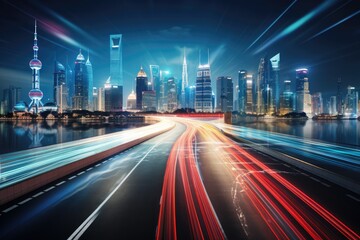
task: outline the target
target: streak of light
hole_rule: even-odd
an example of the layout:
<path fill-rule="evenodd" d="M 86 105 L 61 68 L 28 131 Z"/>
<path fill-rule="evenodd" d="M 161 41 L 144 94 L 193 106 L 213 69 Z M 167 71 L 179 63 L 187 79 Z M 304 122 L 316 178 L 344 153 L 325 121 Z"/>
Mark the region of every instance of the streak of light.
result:
<path fill-rule="evenodd" d="M 254 52 L 254 54 L 258 54 L 260 52 L 264 50 L 276 42 L 295 31 L 312 19 L 319 14 L 327 9 L 337 1 L 334 0 L 325 0 L 321 5 L 293 23 L 287 27 L 277 35 L 266 42 L 259 48 Z"/>
<path fill-rule="evenodd" d="M 244 53 L 248 51 L 264 34 L 275 24 L 276 24 L 283 15 L 298 1 L 296 0 L 294 0 L 278 17 L 270 24 L 271 25 L 267 27 L 264 32 L 259 35 L 245 50 Z"/>
<path fill-rule="evenodd" d="M 360 10 L 359 10 L 354 13 L 341 20 L 334 24 L 321 31 L 308 39 L 307 41 L 308 41 L 315 38 L 328 31 L 342 23 L 350 19 L 360 13 Z"/>

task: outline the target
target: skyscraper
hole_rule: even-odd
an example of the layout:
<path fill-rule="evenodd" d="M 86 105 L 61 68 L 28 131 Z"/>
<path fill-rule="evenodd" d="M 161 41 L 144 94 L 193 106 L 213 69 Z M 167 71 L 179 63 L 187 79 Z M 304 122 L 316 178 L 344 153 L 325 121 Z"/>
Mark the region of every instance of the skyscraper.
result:
<path fill-rule="evenodd" d="M 231 77 L 230 76 L 224 77 L 226 76 L 222 76 L 217 78 L 216 85 L 216 111 L 227 112 L 232 112 L 233 108 L 233 82 Z"/>
<path fill-rule="evenodd" d="M 312 113 L 311 98 L 309 88 L 308 69 L 304 68 L 300 69 L 297 69 L 296 72 L 296 111 L 299 113 L 304 112 L 310 117 Z"/>
<path fill-rule="evenodd" d="M 92 65 L 90 61 L 89 52 L 88 53 L 88 57 L 86 63 L 85 62 L 86 68 L 86 76 L 88 83 L 88 110 L 92 111 L 94 110 L 93 101 L 93 69 Z"/>
<path fill-rule="evenodd" d="M 345 117 L 353 118 L 357 118 L 358 116 L 358 102 L 359 100 L 358 93 L 359 92 L 355 91 L 355 87 L 351 86 L 348 86 L 347 89 L 348 90 L 345 99 L 345 111 L 344 113 Z"/>
<path fill-rule="evenodd" d="M 246 79 L 247 71 L 245 70 L 240 70 L 238 73 L 238 111 L 241 113 L 245 113 L 246 97 Z"/>
<path fill-rule="evenodd" d="M 312 103 L 311 101 L 312 107 L 312 114 L 314 115 L 318 115 L 324 113 L 323 108 L 323 103 L 322 94 L 319 92 L 312 94 L 311 99 L 312 97 Z"/>
<path fill-rule="evenodd" d="M 343 109 L 342 103 L 343 103 L 342 99 L 341 86 L 341 78 L 338 78 L 337 85 L 337 94 L 336 98 L 337 106 L 337 113 L 338 115 L 342 115 L 343 114 L 342 107 Z"/>
<path fill-rule="evenodd" d="M 42 64 L 40 60 L 38 58 L 38 50 L 39 48 L 37 44 L 37 28 L 36 19 L 35 21 L 34 42 L 33 49 L 34 53 L 34 57 L 29 63 L 29 65 L 32 70 L 32 88 L 29 93 L 29 97 L 31 101 L 29 105 L 29 111 L 33 112 L 34 114 L 38 114 L 39 108 L 43 106 L 43 102 L 42 104 L 41 100 L 43 97 L 43 93 L 40 89 L 40 69 L 42 68 Z"/>
<path fill-rule="evenodd" d="M 21 88 L 11 86 L 7 89 L 4 89 L 3 92 L 3 98 L 1 102 L 1 109 L 0 114 L 6 114 L 10 112 L 12 112 L 14 105 L 20 101 L 21 92 Z"/>
<path fill-rule="evenodd" d="M 284 90 L 282 94 L 280 96 L 280 106 L 279 111 L 280 115 L 284 115 L 288 113 L 293 112 L 294 108 L 294 95 L 292 91 L 291 90 L 291 81 L 289 80 L 285 80 L 284 83 Z"/>
<path fill-rule="evenodd" d="M 121 98 L 123 98 L 123 94 L 122 90 L 124 85 L 123 80 L 123 73 L 122 52 L 122 34 L 113 34 L 115 35 L 110 35 L 110 74 L 111 80 L 113 85 L 120 86 L 121 88 Z M 122 105 L 121 108 L 122 110 Z"/>
<path fill-rule="evenodd" d="M 208 60 L 207 64 L 201 65 L 203 64 L 199 64 L 197 72 L 196 85 L 195 107 L 196 112 L 212 112 L 213 107 L 212 104 L 212 97 L 211 76 L 209 58 L 209 54 L 208 56 Z"/>
<path fill-rule="evenodd" d="M 137 75 L 136 80 L 136 106 L 138 110 L 142 110 L 142 101 L 143 91 L 147 91 L 148 89 L 148 79 L 146 74 L 142 67 L 141 67 Z"/>
<path fill-rule="evenodd" d="M 279 77 L 280 67 L 280 53 L 278 53 L 270 59 L 271 64 L 272 68 L 272 83 L 270 87 L 271 87 L 272 91 L 272 96 L 275 114 L 279 112 L 280 104 L 280 81 Z"/>
<path fill-rule="evenodd" d="M 332 96 L 330 97 L 329 106 L 329 114 L 332 115 L 336 115 L 338 114 L 337 109 L 338 105 L 337 107 L 337 96 Z"/>
<path fill-rule="evenodd" d="M 64 66 L 59 62 L 55 60 L 54 73 L 54 91 L 53 89 L 54 102 L 58 107 L 59 112 L 62 112 L 68 108 L 68 87 L 66 84 L 66 70 Z"/>
<path fill-rule="evenodd" d="M 195 109 L 195 101 L 196 87 L 194 86 L 189 86 L 185 88 L 185 101 L 188 105 L 187 108 L 191 109 Z"/>
<path fill-rule="evenodd" d="M 176 82 L 174 77 L 170 77 L 172 78 L 168 78 L 167 83 L 167 106 L 167 111 L 171 112 L 175 111 L 178 107 L 178 90 Z"/>
<path fill-rule="evenodd" d="M 246 77 L 246 97 L 245 108 L 245 112 L 248 114 L 252 114 L 254 109 L 253 108 L 253 75 L 251 74 L 247 74 Z"/>
<path fill-rule="evenodd" d="M 155 102 L 156 102 L 156 106 L 157 110 L 159 108 L 160 92 L 161 87 L 160 76 L 160 70 L 158 65 L 150 65 L 150 74 L 151 90 L 154 90 L 156 95 Z"/>
<path fill-rule="evenodd" d="M 88 79 L 86 66 L 85 61 L 85 59 L 81 52 L 81 48 L 80 51 L 76 59 L 75 64 L 74 70 L 75 80 L 75 94 L 73 98 L 73 109 L 78 110 L 88 110 L 89 87 L 89 83 Z"/>
<path fill-rule="evenodd" d="M 187 65 L 186 56 L 185 47 L 184 50 L 184 55 L 182 71 L 182 78 L 181 93 L 180 102 L 181 108 L 189 108 L 187 101 L 186 103 L 185 90 L 188 86 L 189 85 L 188 80 L 188 74 Z"/>
<path fill-rule="evenodd" d="M 74 96 L 75 88 L 74 80 L 73 71 L 68 61 L 68 56 L 66 59 L 66 85 L 68 89 L 67 103 L 68 103 L 69 108 L 72 108 L 72 101 Z"/>

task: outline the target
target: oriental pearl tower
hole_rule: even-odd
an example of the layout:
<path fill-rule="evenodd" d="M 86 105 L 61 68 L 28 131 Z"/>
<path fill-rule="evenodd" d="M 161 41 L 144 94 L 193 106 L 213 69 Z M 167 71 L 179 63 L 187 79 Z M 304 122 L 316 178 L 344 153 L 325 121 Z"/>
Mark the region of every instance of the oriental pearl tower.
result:
<path fill-rule="evenodd" d="M 42 63 L 41 62 L 38 58 L 38 49 L 39 49 L 37 45 L 37 28 L 36 19 L 35 21 L 34 44 L 33 47 L 34 54 L 34 58 L 29 62 L 29 65 L 32 70 L 32 88 L 28 94 L 30 99 L 31 99 L 31 103 L 29 105 L 29 111 L 33 112 L 34 114 L 38 114 L 39 108 L 43 106 L 43 102 L 42 104 L 41 100 L 43 97 L 43 93 L 40 89 L 40 78 L 39 71 L 42 67 Z"/>

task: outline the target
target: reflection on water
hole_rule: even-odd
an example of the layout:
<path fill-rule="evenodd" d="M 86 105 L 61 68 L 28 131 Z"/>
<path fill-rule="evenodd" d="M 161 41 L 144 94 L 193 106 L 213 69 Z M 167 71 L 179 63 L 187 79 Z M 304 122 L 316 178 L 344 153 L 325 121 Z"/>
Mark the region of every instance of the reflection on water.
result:
<path fill-rule="evenodd" d="M 139 121 L 123 122 L 90 122 L 68 121 L 64 122 L 53 120 L 49 120 L 45 121 L 0 121 L 0 154 L 22 150 L 37 147 L 66 142 L 115 132 L 127 129 L 144 126 L 154 123 L 155 122 L 148 121 L 144 122 L 140 120 Z"/>
<path fill-rule="evenodd" d="M 245 127 L 249 127 L 257 129 L 293 135 L 307 138 L 316 139 L 333 143 L 351 145 L 355 146 L 360 147 L 360 121 L 355 120 L 329 121 L 300 120 L 281 120 L 278 119 L 274 120 L 267 120 L 252 122 L 248 121 L 237 124 Z"/>

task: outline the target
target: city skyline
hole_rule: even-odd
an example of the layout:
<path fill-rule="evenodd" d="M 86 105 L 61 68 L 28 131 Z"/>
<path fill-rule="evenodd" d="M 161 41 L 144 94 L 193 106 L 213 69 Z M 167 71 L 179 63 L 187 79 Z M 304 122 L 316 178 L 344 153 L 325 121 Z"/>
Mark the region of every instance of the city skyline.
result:
<path fill-rule="evenodd" d="M 238 27 L 249 34 L 240 34 L 229 21 L 241 18 L 226 14 L 233 11 L 227 2 L 222 3 L 215 1 L 204 7 L 207 11 L 200 21 L 193 14 L 201 2 L 186 3 L 182 2 L 172 6 L 161 2 L 143 3 L 140 12 L 149 21 L 148 23 L 129 14 L 127 21 L 118 22 L 110 13 L 107 20 L 100 14 L 87 20 L 87 24 L 73 15 L 69 17 L 76 7 L 69 8 L 65 14 L 63 7 L 58 5 L 22 3 L 2 1 L 3 9 L 8 9 L 2 18 L 2 28 L 9 33 L 1 37 L 6 61 L 1 60 L 0 65 L 2 69 L 0 89 L 4 89 L 11 85 L 23 87 L 23 96 L 31 84 L 27 64 L 31 57 L 30 47 L 28 45 L 32 36 L 30 23 L 35 17 L 39 21 L 39 41 L 41 45 L 40 57 L 44 63 L 41 76 L 45 102 L 52 99 L 53 62 L 55 58 L 65 65 L 67 57 L 71 65 L 80 49 L 89 49 L 94 71 L 94 87 L 103 86 L 110 73 L 109 65 L 108 40 L 110 34 L 122 33 L 123 37 L 124 100 L 128 96 L 134 86 L 134 80 L 140 66 L 144 66 L 145 72 L 149 73 L 149 65 L 159 65 L 161 70 L 169 70 L 176 78 L 181 78 L 183 50 L 186 46 L 189 84 L 194 85 L 199 60 L 198 49 L 209 48 L 213 88 L 215 88 L 215 79 L 220 76 L 230 76 L 235 79 L 239 70 L 244 69 L 255 75 L 259 59 L 266 55 L 270 57 L 280 52 L 282 56 L 280 75 L 280 83 L 287 79 L 295 81 L 295 68 L 305 67 L 309 69 L 311 92 L 323 92 L 325 96 L 335 95 L 338 77 L 342 77 L 343 92 L 348 84 L 359 88 L 359 81 L 355 73 L 356 66 L 360 64 L 357 56 L 359 41 L 355 38 L 360 34 L 355 25 L 359 22 L 359 6 L 353 0 L 343 4 L 327 1 L 316 4 L 304 4 L 297 1 L 289 1 L 268 9 L 263 20 L 254 21 L 246 26 L 245 21 L 240 21 Z M 178 14 L 174 14 L 172 21 L 162 22 L 150 13 L 156 6 L 161 16 L 171 15 L 160 10 L 180 9 Z M 254 15 L 261 14 L 262 10 L 254 8 L 253 4 L 243 3 L 242 7 L 255 10 Z M 119 3 L 129 10 L 135 10 L 135 6 L 129 3 Z M 181 12 L 186 17 L 180 23 L 179 18 Z M 302 25 L 297 22 L 307 16 Z M 107 23 L 112 27 L 99 28 Z M 334 38 L 341 32 L 342 39 Z M 221 13 L 220 19 L 212 13 Z M 98 23 L 86 28 L 90 22 Z M 282 30 L 290 32 L 285 37 Z M 238 9 L 240 5 L 234 4 L 233 8 Z M 240 39 L 244 44 L 235 43 Z M 219 32 L 221 37 L 214 38 Z M 269 3 L 261 2 L 265 7 Z M 83 6 L 88 10 L 92 6 Z M 214 22 L 218 21 L 214 31 Z M 6 18 L 10 12 L 12 17 Z M 16 44 L 20 39 L 22 44 Z M 116 28 L 117 22 L 121 26 Z M 84 10 L 84 15 L 89 14 Z"/>

